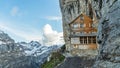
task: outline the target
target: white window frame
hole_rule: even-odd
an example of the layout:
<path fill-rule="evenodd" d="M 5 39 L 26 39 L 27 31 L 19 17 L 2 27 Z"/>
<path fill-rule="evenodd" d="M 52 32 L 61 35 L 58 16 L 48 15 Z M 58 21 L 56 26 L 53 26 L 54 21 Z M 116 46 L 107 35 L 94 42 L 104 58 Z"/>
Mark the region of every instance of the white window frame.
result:
<path fill-rule="evenodd" d="M 84 28 L 85 23 L 84 25 L 84 23 L 80 23 L 80 28 Z"/>

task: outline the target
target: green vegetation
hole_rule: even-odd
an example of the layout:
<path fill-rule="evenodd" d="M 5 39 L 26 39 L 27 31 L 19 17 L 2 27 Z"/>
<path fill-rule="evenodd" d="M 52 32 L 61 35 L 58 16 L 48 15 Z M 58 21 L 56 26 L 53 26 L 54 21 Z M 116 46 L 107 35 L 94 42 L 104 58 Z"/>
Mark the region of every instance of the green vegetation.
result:
<path fill-rule="evenodd" d="M 53 52 L 51 58 L 51 59 L 48 63 L 47 61 L 43 64 L 42 64 L 41 68 L 53 68 L 63 61 L 65 58 L 60 52 Z"/>

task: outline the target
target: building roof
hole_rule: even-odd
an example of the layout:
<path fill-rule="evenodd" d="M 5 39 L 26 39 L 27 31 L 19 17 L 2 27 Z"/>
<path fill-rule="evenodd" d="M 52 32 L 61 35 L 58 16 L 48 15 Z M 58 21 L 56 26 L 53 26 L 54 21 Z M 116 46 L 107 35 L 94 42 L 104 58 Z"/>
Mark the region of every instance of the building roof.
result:
<path fill-rule="evenodd" d="M 82 13 L 80 15 L 75 18 L 72 22 L 69 23 L 69 25 L 73 23 L 74 23 L 74 20 L 75 21 L 81 16 L 85 16 L 90 19 L 91 19 L 92 22 L 92 19 L 88 16 Z"/>

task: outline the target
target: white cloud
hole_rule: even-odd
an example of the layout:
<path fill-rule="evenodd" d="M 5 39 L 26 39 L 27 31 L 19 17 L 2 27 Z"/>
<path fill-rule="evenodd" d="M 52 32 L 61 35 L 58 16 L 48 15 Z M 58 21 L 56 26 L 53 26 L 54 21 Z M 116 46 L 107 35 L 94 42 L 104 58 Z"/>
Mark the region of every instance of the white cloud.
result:
<path fill-rule="evenodd" d="M 59 21 L 63 19 L 62 18 L 61 16 L 47 16 L 46 19 L 55 21 Z"/>
<path fill-rule="evenodd" d="M 19 7 L 15 6 L 11 9 L 10 14 L 13 16 L 21 16 L 21 13 Z"/>
<path fill-rule="evenodd" d="M 52 29 L 52 27 L 48 24 L 46 24 L 43 29 L 44 39 L 45 46 L 46 45 L 55 45 L 59 44 L 57 45 L 62 44 L 60 45 L 64 44 L 63 36 L 63 32 L 58 32 Z"/>
<path fill-rule="evenodd" d="M 6 33 L 10 35 L 11 34 L 12 34 L 11 37 L 16 41 L 17 39 L 17 42 L 23 41 L 28 42 L 32 40 L 38 41 L 42 42 L 40 43 L 47 46 L 48 45 L 60 45 L 64 44 L 63 36 L 63 32 L 58 32 L 52 29 L 52 27 L 48 24 L 45 25 L 43 29 L 43 34 L 44 35 L 41 34 L 42 32 L 34 29 L 32 27 L 31 29 L 26 31 L 27 30 L 23 30 L 15 29 L 11 26 L 4 23 L 6 22 L 0 22 L 0 30 L 2 30 L 6 32 Z M 18 38 L 14 38 L 16 37 L 14 36 L 20 37 Z M 19 38 L 21 38 L 23 39 L 21 39 L 19 40 Z"/>
<path fill-rule="evenodd" d="M 30 32 L 22 30 L 15 29 L 10 26 L 6 24 L 3 24 L 3 22 L 0 22 L 0 29 L 8 33 L 8 34 L 11 33 L 13 35 L 17 35 L 15 36 L 20 37 L 15 39 L 16 38 L 12 37 L 16 40 L 15 41 L 19 39 L 20 38 L 24 39 L 23 40 L 19 40 L 19 43 L 21 41 L 25 41 L 30 42 L 28 41 L 34 40 L 38 41 L 42 40 L 42 35 L 40 33 L 42 32 L 34 30 L 30 29 L 32 30 Z"/>

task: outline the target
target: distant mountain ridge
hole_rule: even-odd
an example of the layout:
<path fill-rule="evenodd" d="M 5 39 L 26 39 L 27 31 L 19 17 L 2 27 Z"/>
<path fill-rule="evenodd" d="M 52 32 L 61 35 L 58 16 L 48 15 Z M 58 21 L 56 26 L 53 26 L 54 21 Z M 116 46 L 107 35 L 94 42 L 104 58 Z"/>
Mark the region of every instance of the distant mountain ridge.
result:
<path fill-rule="evenodd" d="M 41 64 L 45 61 L 46 61 L 47 58 L 52 51 L 58 48 L 60 47 L 56 45 L 57 46 L 51 46 L 49 47 L 41 45 L 40 43 L 36 41 L 32 41 L 28 43 L 24 42 L 15 43 L 15 41 L 7 35 L 7 34 L 0 30 L 0 55 L 1 53 L 0 58 L 0 68 L 38 68 L 40 67 L 40 63 Z"/>

